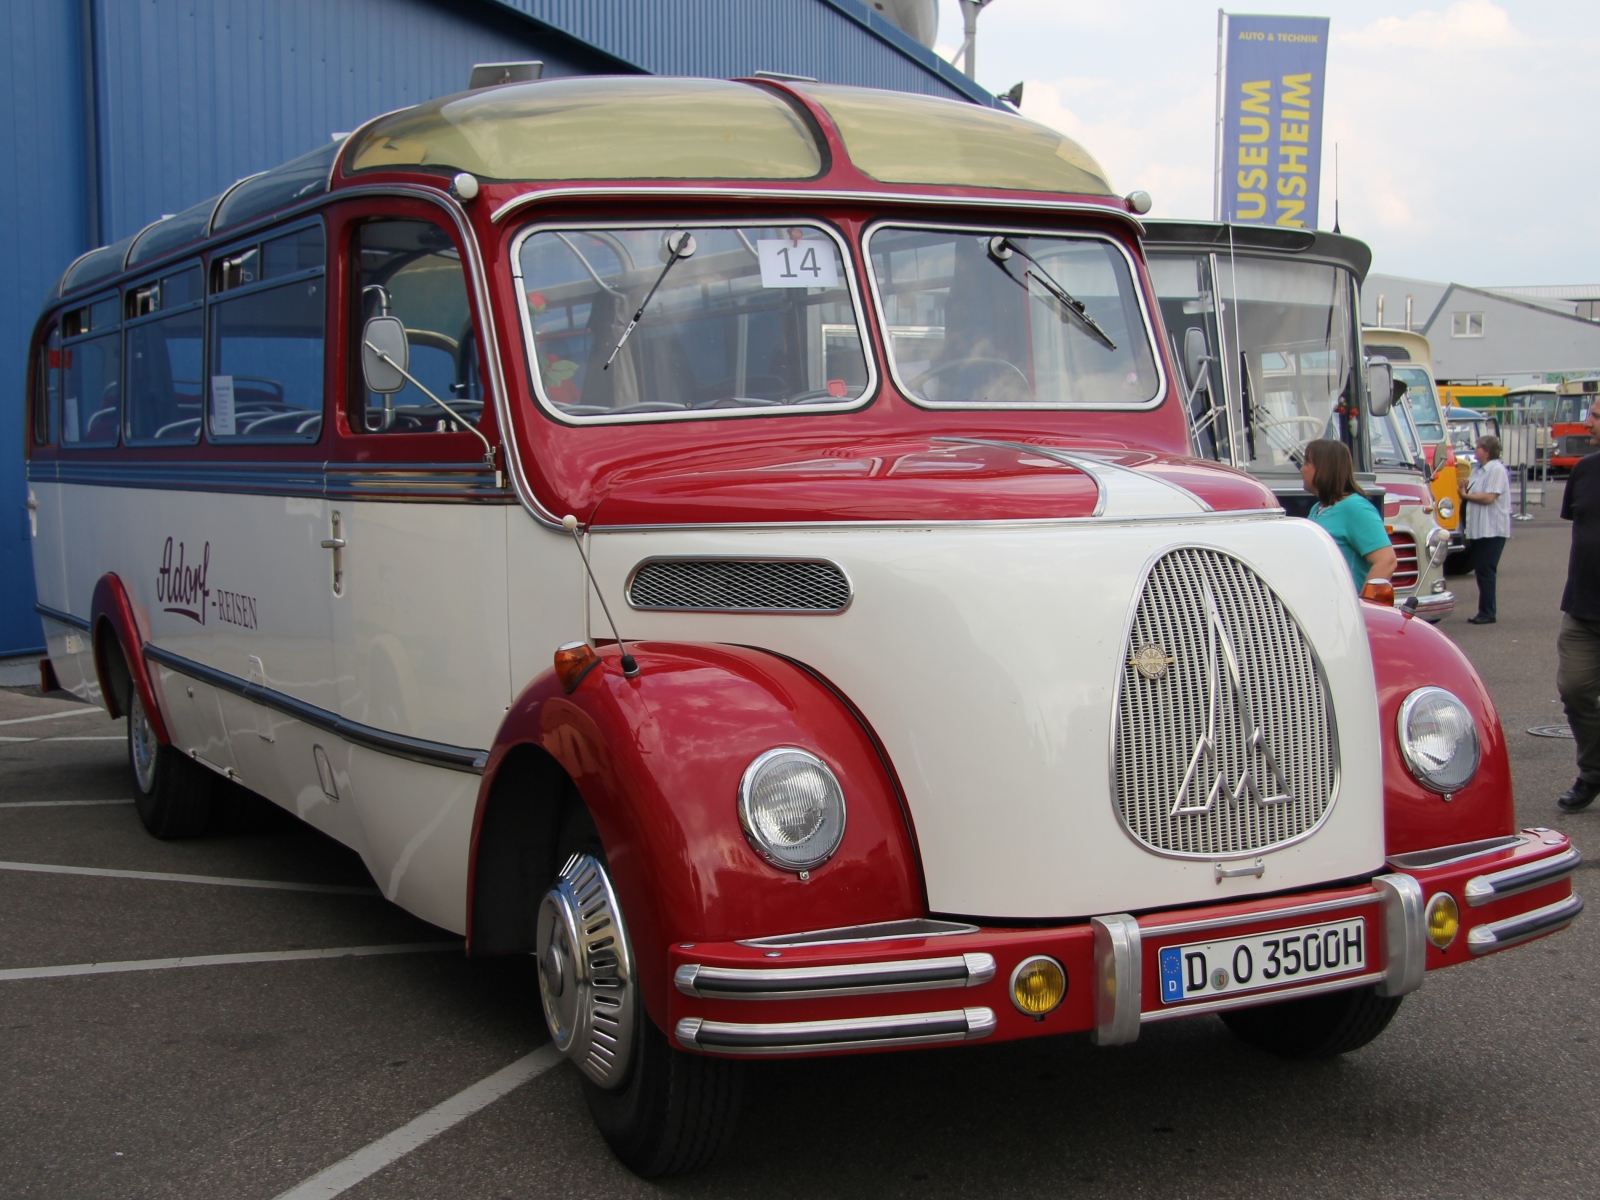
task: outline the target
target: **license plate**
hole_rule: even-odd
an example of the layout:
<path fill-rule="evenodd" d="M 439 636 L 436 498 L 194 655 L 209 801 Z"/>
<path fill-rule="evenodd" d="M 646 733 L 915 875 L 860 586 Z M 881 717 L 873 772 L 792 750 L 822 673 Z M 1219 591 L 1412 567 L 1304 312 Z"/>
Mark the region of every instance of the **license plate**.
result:
<path fill-rule="evenodd" d="M 1330 923 L 1261 933 L 1238 938 L 1162 948 L 1159 952 L 1161 1002 L 1168 1004 L 1298 984 L 1365 970 L 1368 950 L 1366 919 L 1358 917 Z"/>

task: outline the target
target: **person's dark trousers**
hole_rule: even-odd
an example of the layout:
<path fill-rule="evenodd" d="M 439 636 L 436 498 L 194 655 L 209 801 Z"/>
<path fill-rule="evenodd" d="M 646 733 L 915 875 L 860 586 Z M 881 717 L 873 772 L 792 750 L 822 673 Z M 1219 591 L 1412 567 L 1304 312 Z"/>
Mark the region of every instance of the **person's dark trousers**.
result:
<path fill-rule="evenodd" d="M 1558 665 L 1557 686 L 1569 724 L 1575 737 L 1579 778 L 1591 784 L 1600 786 L 1600 622 L 1580 620 L 1563 613 L 1558 641 Z"/>
<path fill-rule="evenodd" d="M 1497 618 L 1497 581 L 1498 567 L 1507 539 L 1503 536 L 1474 539 L 1469 542 L 1469 550 L 1478 588 L 1478 617 Z"/>

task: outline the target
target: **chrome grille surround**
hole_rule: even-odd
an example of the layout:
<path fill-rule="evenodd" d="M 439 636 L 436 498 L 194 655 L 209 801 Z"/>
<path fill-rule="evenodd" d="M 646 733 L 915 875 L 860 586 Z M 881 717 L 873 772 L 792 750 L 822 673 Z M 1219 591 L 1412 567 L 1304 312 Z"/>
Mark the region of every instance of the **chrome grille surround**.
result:
<path fill-rule="evenodd" d="M 1225 551 L 1192 545 L 1163 551 L 1150 565 L 1135 601 L 1124 646 L 1112 735 L 1112 794 L 1122 827 L 1143 847 L 1164 856 L 1204 859 L 1233 857 L 1276 849 L 1309 836 L 1331 812 L 1339 785 L 1337 727 L 1325 674 L 1310 643 L 1284 602 L 1252 568 Z M 1174 661 L 1159 679 L 1148 678 L 1131 660 L 1149 644 L 1160 648 Z M 1208 761 L 1201 746 L 1214 722 L 1213 757 Z M 1252 749 L 1245 709 L 1266 753 Z M 1235 657 L 1240 688 L 1233 688 L 1228 658 Z M 1214 613 L 1226 638 L 1216 638 L 1209 613 Z M 1248 771 L 1256 789 L 1241 782 Z M 1211 679 L 1216 678 L 1214 718 Z"/>
<path fill-rule="evenodd" d="M 631 608 L 644 610 L 764 613 L 840 613 L 848 607 L 853 596 L 849 579 L 838 565 L 827 560 L 727 558 L 711 557 L 689 558 L 650 558 L 637 565 L 627 582 L 626 593 Z"/>

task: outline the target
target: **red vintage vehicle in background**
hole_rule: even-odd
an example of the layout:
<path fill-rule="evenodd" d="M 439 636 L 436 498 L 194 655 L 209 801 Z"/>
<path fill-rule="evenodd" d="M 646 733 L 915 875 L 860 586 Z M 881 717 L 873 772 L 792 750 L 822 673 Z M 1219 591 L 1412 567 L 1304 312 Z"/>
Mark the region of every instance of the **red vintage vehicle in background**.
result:
<path fill-rule="evenodd" d="M 1504 735 L 1487 691 L 1458 648 L 1406 609 L 1359 601 L 1337 546 L 1248 474 L 1200 457 L 1140 245 L 1145 196 L 1119 197 L 1082 147 L 1017 115 L 910 95 L 796 82 L 563 78 L 489 88 L 406 109 L 71 265 L 36 326 L 28 440 L 35 559 L 53 666 L 64 685 L 126 715 L 140 815 L 157 837 L 194 833 L 224 773 L 357 849 L 390 900 L 467 938 L 471 954 L 536 954 L 540 993 L 527 1001 L 581 1072 L 593 1117 L 622 1160 L 644 1176 L 694 1168 L 729 1142 L 745 1061 L 1088 1033 L 1102 1046 L 1133 1041 L 1147 1023 L 1217 1013 L 1244 1041 L 1290 1057 L 1341 1054 L 1374 1038 L 1428 973 L 1564 928 L 1582 908 L 1569 880 L 1579 856 L 1557 832 L 1517 828 Z M 1325 353 L 1313 366 L 1351 413 L 1383 411 L 1388 369 Z"/>

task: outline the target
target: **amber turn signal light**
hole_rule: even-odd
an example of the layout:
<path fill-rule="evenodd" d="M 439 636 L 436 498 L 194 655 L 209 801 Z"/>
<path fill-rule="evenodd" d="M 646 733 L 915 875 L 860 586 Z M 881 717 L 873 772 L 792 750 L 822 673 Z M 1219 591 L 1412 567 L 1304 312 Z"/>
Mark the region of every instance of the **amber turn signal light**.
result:
<path fill-rule="evenodd" d="M 1393 607 L 1395 602 L 1394 590 L 1391 581 L 1384 579 L 1369 580 L 1364 586 L 1360 594 L 1362 599 L 1378 604 Z"/>
<path fill-rule="evenodd" d="M 554 655 L 554 669 L 567 695 L 573 693 L 584 678 L 600 661 L 593 648 L 586 641 L 574 641 L 559 646 Z"/>
<path fill-rule="evenodd" d="M 1061 964 L 1051 957 L 1036 954 L 1022 961 L 1013 972 L 1010 981 L 1012 1002 L 1018 1011 L 1037 1020 L 1041 1020 L 1061 1003 L 1067 992 L 1067 976 Z"/>
<path fill-rule="evenodd" d="M 1452 944 L 1460 928 L 1459 908 L 1450 893 L 1441 892 L 1434 895 L 1428 903 L 1425 912 L 1427 938 L 1432 944 L 1442 951 Z"/>

